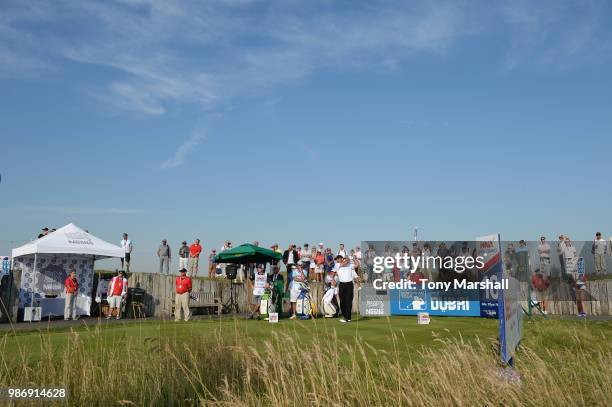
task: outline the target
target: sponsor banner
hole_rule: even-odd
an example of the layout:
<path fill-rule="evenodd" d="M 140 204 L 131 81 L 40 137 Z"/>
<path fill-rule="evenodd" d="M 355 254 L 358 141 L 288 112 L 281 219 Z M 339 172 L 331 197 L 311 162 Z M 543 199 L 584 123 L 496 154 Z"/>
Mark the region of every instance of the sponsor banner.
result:
<path fill-rule="evenodd" d="M 391 314 L 390 309 L 389 290 L 377 290 L 372 287 L 363 287 L 360 291 L 359 297 L 360 299 L 360 305 L 359 310 L 361 316 L 390 316 Z"/>
<path fill-rule="evenodd" d="M 0 254 L 0 282 L 2 278 L 2 277 L 9 274 L 11 269 L 10 264 L 10 260 L 9 256 L 1 256 Z"/>
<path fill-rule="evenodd" d="M 447 291 L 423 289 L 396 289 L 390 291 L 390 300 L 391 304 L 390 309 L 392 315 L 417 315 L 421 312 L 426 312 L 434 316 L 480 316 L 480 305 L 479 292 L 476 290 L 451 290 Z"/>
<path fill-rule="evenodd" d="M 21 269 L 21 283 L 19 291 L 19 308 L 38 306 L 42 308 L 42 317 L 63 315 L 65 301 L 64 282 L 71 270 L 75 271 L 79 286 L 76 305 L 78 315 L 89 315 L 91 306 L 93 286 L 93 271 L 94 261 L 92 256 L 84 256 L 68 254 L 40 254 L 35 257 L 34 255 L 20 256 L 14 259 L 14 265 L 16 269 Z M 34 263 L 36 257 L 36 266 Z"/>
<path fill-rule="evenodd" d="M 523 310 L 521 304 L 521 298 L 520 283 L 518 279 L 514 277 L 504 268 L 503 273 L 504 278 L 507 278 L 509 283 L 508 289 L 499 291 L 499 297 L 498 306 L 500 346 L 502 360 L 505 364 L 510 362 L 522 337 L 522 322 Z"/>
<path fill-rule="evenodd" d="M 583 257 L 579 257 L 577 261 L 577 272 L 580 277 L 584 277 L 586 273 L 585 272 L 585 262 Z"/>
<path fill-rule="evenodd" d="M 500 241 L 500 234 L 494 234 L 477 238 L 478 249 L 478 254 L 485 258 L 485 265 L 480 275 L 480 281 L 486 281 L 497 282 L 502 280 L 502 261 Z M 499 290 L 486 288 L 480 291 L 480 308 L 482 317 L 498 318 L 498 306 Z"/>

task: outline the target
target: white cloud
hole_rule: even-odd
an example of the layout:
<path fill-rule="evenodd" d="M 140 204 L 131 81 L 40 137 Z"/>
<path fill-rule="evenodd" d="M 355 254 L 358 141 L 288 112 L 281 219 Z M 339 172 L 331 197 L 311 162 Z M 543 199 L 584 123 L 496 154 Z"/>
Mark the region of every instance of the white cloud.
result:
<path fill-rule="evenodd" d="M 268 3 L 235 0 L 211 2 L 124 1 L 117 2 L 54 3 L 34 12 L 32 7 L 15 2 L 0 22 L 0 26 L 11 30 L 10 43 L 17 47 L 22 37 L 30 39 L 31 47 L 23 56 L 44 53 L 46 63 L 55 55 L 55 64 L 61 65 L 62 59 L 109 68 L 101 83 L 98 78 L 85 84 L 90 93 L 120 109 L 161 116 L 176 104 L 194 104 L 205 110 L 217 109 L 238 96 L 270 89 L 281 84 L 299 80 L 320 67 L 341 66 L 360 68 L 375 64 L 388 68 L 391 60 L 396 67 L 406 58 L 418 52 L 441 53 L 459 37 L 470 32 L 474 24 L 469 22 L 463 6 L 455 2 L 393 4 L 387 3 L 353 5 L 344 11 L 327 2 L 297 2 L 275 1 Z M 50 22 L 70 32 L 72 27 L 81 27 L 79 32 L 69 35 L 54 31 L 15 29 L 30 22 L 42 27 Z"/>
<path fill-rule="evenodd" d="M 199 130 L 194 132 L 192 136 L 178 147 L 173 157 L 162 162 L 160 168 L 163 169 L 169 169 L 177 167 L 183 164 L 190 153 L 205 139 L 206 134 L 203 130 Z"/>
<path fill-rule="evenodd" d="M 502 17 L 510 29 L 510 45 L 504 67 L 509 70 L 523 66 L 541 66 L 547 68 L 563 69 L 581 63 L 603 62 L 612 56 L 612 3 L 606 1 L 572 2 L 546 1 L 542 2 L 520 1 L 506 2 L 502 8 Z"/>

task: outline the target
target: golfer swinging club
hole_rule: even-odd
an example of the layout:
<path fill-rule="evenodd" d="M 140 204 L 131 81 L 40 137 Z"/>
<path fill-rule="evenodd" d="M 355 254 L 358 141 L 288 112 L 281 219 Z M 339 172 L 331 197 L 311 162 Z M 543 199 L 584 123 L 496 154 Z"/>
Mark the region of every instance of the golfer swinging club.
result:
<path fill-rule="evenodd" d="M 359 277 L 355 271 L 354 266 L 350 260 L 341 256 L 337 256 L 335 270 L 338 277 L 339 285 L 339 290 L 340 306 L 343 318 L 339 322 L 351 322 L 352 306 L 354 294 L 354 281 L 359 282 Z"/>

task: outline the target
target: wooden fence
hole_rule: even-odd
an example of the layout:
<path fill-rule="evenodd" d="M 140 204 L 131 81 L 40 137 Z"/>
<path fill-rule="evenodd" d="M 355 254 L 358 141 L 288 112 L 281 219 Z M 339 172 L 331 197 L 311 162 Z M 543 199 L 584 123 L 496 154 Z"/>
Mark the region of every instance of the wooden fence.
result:
<path fill-rule="evenodd" d="M 129 280 L 130 287 L 143 288 L 146 293 L 144 299 L 145 309 L 147 316 L 168 317 L 175 290 L 175 276 L 170 276 L 151 273 L 131 273 Z M 230 297 L 230 292 L 232 285 L 241 312 L 250 309 L 251 297 L 251 291 L 246 283 L 239 283 L 231 284 L 228 280 L 196 278 L 193 282 L 193 292 L 213 293 L 222 303 L 226 303 Z M 586 282 L 586 292 L 585 311 L 590 315 L 600 315 L 607 316 L 612 315 L 612 279 Z M 21 273 L 17 270 L 13 275 L 3 277 L 0 287 L 0 322 L 8 322 L 9 318 L 15 322 L 18 315 L 18 288 L 20 284 Z M 548 290 L 547 310 L 549 314 L 558 315 L 577 315 L 577 309 L 570 286 L 558 280 Z M 318 310 L 323 294 L 323 283 L 310 282 L 311 293 Z M 359 311 L 359 290 L 355 290 L 355 296 L 353 306 L 354 313 Z M 527 284 L 523 283 L 522 289 L 526 300 Z M 286 312 L 289 308 L 289 302 L 285 300 L 284 307 Z"/>

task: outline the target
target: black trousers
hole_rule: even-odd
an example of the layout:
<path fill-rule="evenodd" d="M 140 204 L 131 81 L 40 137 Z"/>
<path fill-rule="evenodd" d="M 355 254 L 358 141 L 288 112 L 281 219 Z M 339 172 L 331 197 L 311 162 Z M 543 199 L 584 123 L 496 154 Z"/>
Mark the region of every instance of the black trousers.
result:
<path fill-rule="evenodd" d="M 342 315 L 345 320 L 351 320 L 352 308 L 353 299 L 354 295 L 354 286 L 353 282 L 339 282 L 339 290 L 340 304 Z"/>

